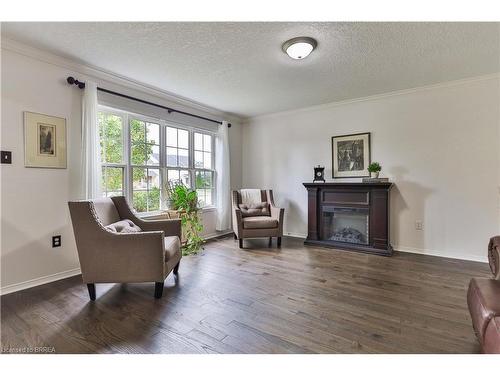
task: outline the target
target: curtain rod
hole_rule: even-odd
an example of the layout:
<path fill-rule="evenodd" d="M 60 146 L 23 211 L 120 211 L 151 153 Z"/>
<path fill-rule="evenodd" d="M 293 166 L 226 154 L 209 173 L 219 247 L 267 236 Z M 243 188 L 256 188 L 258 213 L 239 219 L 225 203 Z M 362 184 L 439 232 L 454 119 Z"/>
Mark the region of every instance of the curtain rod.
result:
<path fill-rule="evenodd" d="M 220 124 L 221 126 L 222 122 L 205 117 L 175 109 L 161 105 L 138 98 L 123 94 L 113 91 L 99 87 L 97 87 L 97 90 L 100 91 L 117 96 L 132 100 L 167 110 L 169 114 L 173 112 L 189 116 L 208 121 L 219 124 Z M 73 77 L 69 76 L 67 79 L 68 84 L 78 86 L 78 88 L 83 89 L 85 88 L 85 83 L 77 80 Z M 228 127 L 230 128 L 232 124 L 228 123 Z"/>

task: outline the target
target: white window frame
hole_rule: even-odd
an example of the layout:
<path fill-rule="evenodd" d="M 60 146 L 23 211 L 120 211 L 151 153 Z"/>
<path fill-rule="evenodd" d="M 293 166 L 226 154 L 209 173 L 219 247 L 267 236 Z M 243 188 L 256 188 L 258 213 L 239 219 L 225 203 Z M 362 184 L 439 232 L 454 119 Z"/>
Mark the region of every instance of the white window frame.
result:
<path fill-rule="evenodd" d="M 215 157 L 215 134 L 201 129 L 196 129 L 191 133 L 192 139 L 192 148 L 190 144 L 190 150 L 192 153 L 191 159 L 193 168 L 192 181 L 192 188 L 196 189 L 196 171 L 207 171 L 212 173 L 212 179 L 211 198 L 212 204 L 208 207 L 215 207 L 216 205 L 215 200 L 216 196 L 215 192 L 216 186 Z M 211 135 L 211 165 L 210 169 L 204 168 L 206 167 L 200 168 L 195 166 L 195 160 L 194 156 L 195 152 L 194 140 L 195 132 L 204 135 Z"/>
<path fill-rule="evenodd" d="M 102 110 L 99 108 L 98 112 L 104 112 L 108 115 L 113 115 L 121 118 L 122 122 L 122 143 L 123 147 L 122 154 L 122 163 L 109 163 L 101 160 L 101 169 L 107 167 L 122 168 L 123 172 L 122 179 L 122 186 L 123 194 L 127 197 L 127 185 L 128 177 L 127 173 L 128 153 L 127 140 L 128 134 L 126 134 L 125 125 L 126 118 L 124 117 L 122 112 L 110 108 L 106 110 Z M 106 140 L 103 144 L 106 145 Z M 107 193 L 107 191 L 104 192 Z"/>
<path fill-rule="evenodd" d="M 212 205 L 202 207 L 202 210 L 212 210 L 216 207 L 215 158 L 215 139 L 216 133 L 208 130 L 189 126 L 171 121 L 164 120 L 110 107 L 103 105 L 98 105 L 98 111 L 117 116 L 122 118 L 123 156 L 123 160 L 121 164 L 101 162 L 101 167 L 122 167 L 124 172 L 123 175 L 123 193 L 132 207 L 133 205 L 133 176 L 132 171 L 134 167 L 158 169 L 160 177 L 160 211 L 166 209 L 164 199 L 166 194 L 165 187 L 165 183 L 167 179 L 167 170 L 187 170 L 189 173 L 191 188 L 196 190 L 195 171 L 208 171 L 212 172 Z M 131 152 L 130 123 L 131 119 L 157 124 L 160 126 L 159 166 L 137 165 L 131 163 Z M 166 164 L 166 153 L 167 145 L 166 140 L 167 126 L 174 128 L 188 131 L 188 136 L 189 142 L 188 149 L 189 160 L 188 167 L 168 167 Z M 195 168 L 194 161 L 194 133 L 206 134 L 211 136 L 211 168 Z M 146 211 L 146 212 L 137 213 L 141 216 L 151 216 L 159 213 L 159 211 Z"/>

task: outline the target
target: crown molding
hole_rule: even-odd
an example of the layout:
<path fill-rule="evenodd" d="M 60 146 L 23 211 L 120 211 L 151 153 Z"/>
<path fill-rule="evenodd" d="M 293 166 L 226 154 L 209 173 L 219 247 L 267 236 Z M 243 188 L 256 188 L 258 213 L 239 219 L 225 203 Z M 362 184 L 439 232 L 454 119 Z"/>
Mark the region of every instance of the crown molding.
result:
<path fill-rule="evenodd" d="M 274 118 L 284 116 L 302 113 L 320 111 L 336 107 L 362 102 L 378 100 L 398 96 L 437 89 L 457 86 L 480 81 L 491 80 L 500 80 L 500 73 L 494 73 L 492 74 L 484 75 L 444 82 L 412 88 L 399 90 L 357 98 L 332 102 L 289 110 L 264 114 L 242 119 L 242 125 L 246 125 L 254 121 Z"/>
<path fill-rule="evenodd" d="M 36 48 L 12 39 L 1 37 L 0 49 L 12 52 L 46 63 L 70 70 L 76 73 L 83 75 L 85 79 L 96 79 L 102 81 L 102 85 L 109 84 L 118 85 L 130 89 L 136 90 L 140 92 L 174 104 L 183 106 L 187 109 L 199 111 L 195 114 L 216 116 L 220 119 L 239 123 L 244 119 L 235 114 L 222 111 L 215 108 L 209 107 L 197 102 L 156 87 L 138 81 L 86 63 L 58 55 L 43 49 Z"/>

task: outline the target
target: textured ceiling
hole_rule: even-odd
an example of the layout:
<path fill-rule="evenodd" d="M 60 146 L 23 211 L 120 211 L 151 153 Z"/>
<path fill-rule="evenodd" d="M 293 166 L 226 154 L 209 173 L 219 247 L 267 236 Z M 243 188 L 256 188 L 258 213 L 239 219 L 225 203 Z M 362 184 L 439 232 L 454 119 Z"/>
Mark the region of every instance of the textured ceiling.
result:
<path fill-rule="evenodd" d="M 245 117 L 320 104 L 492 73 L 500 72 L 500 24 L 496 23 L 2 23 L 2 33 L 9 38 L 125 76 L 218 109 Z M 317 39 L 318 47 L 307 59 L 298 61 L 288 58 L 280 49 L 284 41 L 295 36 L 310 36 Z"/>

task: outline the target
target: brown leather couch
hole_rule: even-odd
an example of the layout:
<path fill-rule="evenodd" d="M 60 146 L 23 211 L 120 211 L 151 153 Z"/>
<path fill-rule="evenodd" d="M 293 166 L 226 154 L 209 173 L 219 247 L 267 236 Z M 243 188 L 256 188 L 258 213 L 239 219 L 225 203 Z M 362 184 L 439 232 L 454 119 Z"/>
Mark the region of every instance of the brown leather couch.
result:
<path fill-rule="evenodd" d="M 493 274 L 493 279 L 474 278 L 470 281 L 467 298 L 468 305 L 472 320 L 473 327 L 477 337 L 481 345 L 483 353 L 494 354 L 500 354 L 500 236 L 490 238 L 488 249 L 488 258 L 491 270 Z"/>
<path fill-rule="evenodd" d="M 181 219 L 145 221 L 139 218 L 134 214 L 123 196 L 109 198 L 68 202 L 69 206 L 82 274 L 83 281 L 87 284 L 91 301 L 96 299 L 95 283 L 155 282 L 155 298 L 161 298 L 165 279 L 172 270 L 176 276 L 182 255 L 180 246 L 181 228 Z"/>

